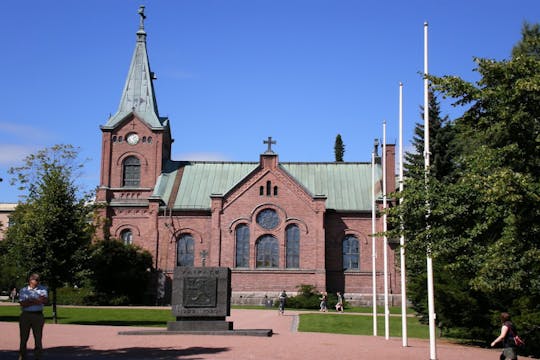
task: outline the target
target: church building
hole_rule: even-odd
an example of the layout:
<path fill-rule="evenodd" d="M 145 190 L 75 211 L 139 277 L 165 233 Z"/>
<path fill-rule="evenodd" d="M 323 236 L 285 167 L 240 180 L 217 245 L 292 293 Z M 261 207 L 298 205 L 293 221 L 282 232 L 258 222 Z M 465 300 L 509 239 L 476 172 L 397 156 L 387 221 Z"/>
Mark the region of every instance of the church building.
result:
<path fill-rule="evenodd" d="M 384 275 L 383 239 L 372 237 L 372 211 L 373 187 L 371 162 L 281 162 L 277 153 L 278 145 L 271 137 L 261 142 L 261 149 L 246 149 L 246 153 L 252 153 L 253 161 L 235 162 L 172 160 L 171 155 L 173 121 L 159 115 L 147 50 L 144 8 L 140 7 L 140 26 L 136 34 L 136 44 L 117 112 L 101 126 L 102 138 L 101 173 L 96 200 L 101 206 L 99 214 L 106 228 L 99 236 L 108 236 L 140 247 L 151 253 L 160 281 L 156 282 L 156 297 L 165 303 L 170 302 L 170 282 L 176 266 L 218 266 L 231 268 L 233 303 L 262 304 L 267 299 L 274 299 L 282 289 L 293 295 L 301 284 L 314 285 L 319 292 L 343 292 L 348 303 L 370 305 L 372 297 L 372 261 L 376 261 L 377 292 L 382 300 Z M 387 163 L 385 174 L 379 160 L 374 167 L 376 198 L 381 198 L 381 184 L 385 176 L 388 189 L 395 189 L 395 145 L 386 145 L 385 152 Z M 399 270 L 395 263 L 394 245 L 388 246 L 388 280 L 391 303 L 398 304 L 400 299 Z M 383 229 L 382 217 L 377 213 L 376 232 Z M 372 256 L 372 241 L 376 241 L 376 258 Z"/>

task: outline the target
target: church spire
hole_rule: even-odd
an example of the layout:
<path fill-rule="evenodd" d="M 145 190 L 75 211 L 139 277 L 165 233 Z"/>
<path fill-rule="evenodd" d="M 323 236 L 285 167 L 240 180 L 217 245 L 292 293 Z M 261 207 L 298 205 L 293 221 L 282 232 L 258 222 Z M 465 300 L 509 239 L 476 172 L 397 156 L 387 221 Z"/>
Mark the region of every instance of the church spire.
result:
<path fill-rule="evenodd" d="M 140 17 L 139 24 L 139 28 L 136 34 L 137 38 L 134 52 L 117 113 L 111 117 L 103 128 L 114 128 L 128 116 L 132 113 L 145 122 L 153 129 L 160 129 L 164 127 L 167 120 L 159 117 L 153 84 L 155 78 L 154 73 L 150 71 L 150 68 L 146 46 L 146 33 L 144 27 L 144 21 L 147 17 L 144 13 L 144 6 L 141 5 L 137 11 Z"/>

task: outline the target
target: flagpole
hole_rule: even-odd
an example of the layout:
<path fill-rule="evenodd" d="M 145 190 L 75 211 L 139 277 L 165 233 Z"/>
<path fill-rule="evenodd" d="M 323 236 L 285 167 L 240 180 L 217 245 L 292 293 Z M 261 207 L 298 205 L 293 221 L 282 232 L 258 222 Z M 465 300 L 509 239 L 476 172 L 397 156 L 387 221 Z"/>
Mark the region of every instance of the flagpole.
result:
<path fill-rule="evenodd" d="M 403 347 L 408 347 L 407 330 L 407 307 L 406 284 L 405 278 L 406 274 L 405 257 L 405 246 L 404 229 L 403 216 L 400 216 L 401 229 L 400 230 L 400 257 L 401 293 L 402 326 L 402 343 Z M 403 85 L 400 81 L 399 88 L 399 155 L 399 188 L 400 194 L 403 194 L 404 181 L 403 176 L 403 108 Z M 400 197 L 400 206 L 403 202 L 403 196 Z"/>
<path fill-rule="evenodd" d="M 426 21 L 424 24 L 424 150 L 425 172 L 426 202 L 427 211 L 426 212 L 427 256 L 426 254 L 427 276 L 428 306 L 429 327 L 430 345 L 430 360 L 437 360 L 435 325 L 435 316 L 434 291 L 433 270 L 431 246 L 429 218 L 431 212 L 428 194 L 429 186 L 430 152 L 429 141 L 429 102 L 428 57 L 428 24 Z"/>
<path fill-rule="evenodd" d="M 383 239 L 384 268 L 384 309 L 385 331 L 385 339 L 389 340 L 389 314 L 388 273 L 388 241 L 386 233 L 387 231 L 387 216 L 386 212 L 387 208 L 387 190 L 386 167 L 386 149 L 386 120 L 383 123 L 383 158 L 382 160 L 383 174 L 382 173 L 383 180 L 383 230 L 384 234 Z"/>
<path fill-rule="evenodd" d="M 376 205 L 375 182 L 375 167 L 376 147 L 377 143 L 375 139 L 374 148 L 372 152 L 371 163 L 372 187 L 372 253 L 372 290 L 373 294 L 372 298 L 373 308 L 373 335 L 377 337 L 377 299 L 376 276 L 376 235 L 375 237 L 376 229 Z"/>

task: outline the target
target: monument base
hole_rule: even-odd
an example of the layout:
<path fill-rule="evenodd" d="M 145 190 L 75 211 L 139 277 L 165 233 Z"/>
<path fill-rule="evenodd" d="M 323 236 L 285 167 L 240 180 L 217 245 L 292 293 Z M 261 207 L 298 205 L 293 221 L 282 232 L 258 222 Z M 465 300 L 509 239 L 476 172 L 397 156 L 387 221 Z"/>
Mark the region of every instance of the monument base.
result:
<path fill-rule="evenodd" d="M 174 321 L 168 322 L 167 330 L 170 331 L 211 331 L 209 330 L 226 331 L 233 330 L 233 322 L 221 320 L 182 320 L 180 321 Z"/>
<path fill-rule="evenodd" d="M 253 336 L 270 337 L 274 334 L 272 329 L 238 329 L 236 330 L 230 330 L 218 331 L 214 330 L 202 331 L 180 331 L 158 330 L 142 330 L 124 331 L 118 332 L 118 335 L 215 335 L 224 336 L 222 335 L 231 336 Z"/>

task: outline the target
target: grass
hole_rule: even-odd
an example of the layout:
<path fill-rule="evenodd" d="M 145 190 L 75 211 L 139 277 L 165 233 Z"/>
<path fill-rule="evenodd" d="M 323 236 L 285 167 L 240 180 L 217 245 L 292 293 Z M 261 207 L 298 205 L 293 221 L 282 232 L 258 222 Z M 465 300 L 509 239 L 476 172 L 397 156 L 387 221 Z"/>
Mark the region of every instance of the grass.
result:
<path fill-rule="evenodd" d="M 58 323 L 63 324 L 102 325 L 125 326 L 166 327 L 167 322 L 175 320 L 170 310 L 141 308 L 109 308 L 87 307 L 59 307 L 57 309 Z M 17 306 L 0 306 L 0 321 L 18 321 L 20 310 Z M 44 308 L 44 315 L 47 323 L 52 323 L 52 307 L 49 306 Z"/>
<path fill-rule="evenodd" d="M 300 318 L 298 331 L 332 333 L 362 335 L 373 335 L 373 320 L 372 316 L 354 315 L 326 313 L 327 314 L 300 314 Z M 411 317 L 407 317 L 407 333 L 408 337 L 425 339 L 429 338 L 429 331 L 427 326 L 420 323 L 417 318 Z M 402 333 L 401 317 L 390 317 L 389 326 L 391 337 L 400 337 Z M 384 335 L 384 316 L 378 315 L 377 321 L 378 335 L 380 336 Z"/>
<path fill-rule="evenodd" d="M 170 309 L 87 307 L 62 307 L 57 308 L 58 323 L 63 324 L 130 326 L 153 327 L 165 327 L 168 321 L 175 321 Z M 368 315 L 353 315 L 330 313 L 307 313 L 300 314 L 299 331 L 365 335 L 372 335 L 372 317 Z M 428 327 L 419 323 L 415 317 L 408 317 L 408 336 L 414 338 L 428 338 Z M 21 311 L 18 306 L 0 306 L 0 321 L 17 322 Z M 390 336 L 401 337 L 401 317 L 393 315 L 390 319 Z M 46 306 L 44 312 L 47 324 L 52 322 L 52 306 Z M 384 317 L 379 314 L 378 319 L 378 329 L 379 335 L 384 335 Z M 355 308 L 347 309 L 347 313 L 355 312 L 360 313 L 371 313 L 371 308 Z M 234 306 L 233 309 L 266 309 L 259 306 Z M 400 307 L 393 310 L 400 313 Z"/>

